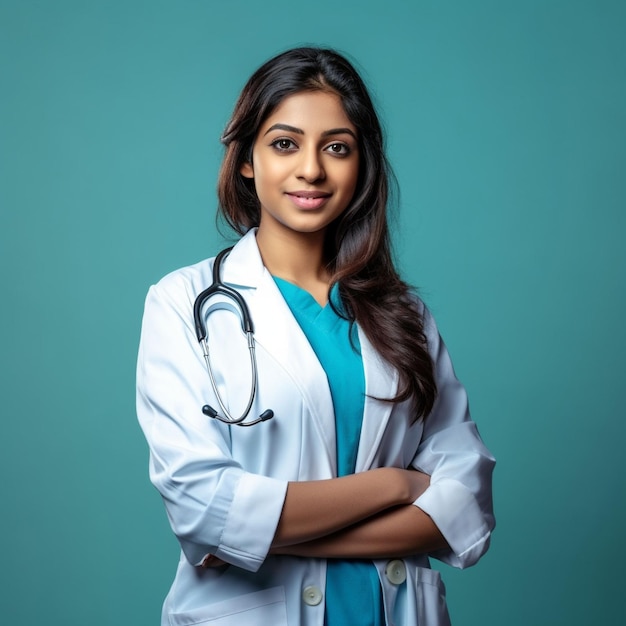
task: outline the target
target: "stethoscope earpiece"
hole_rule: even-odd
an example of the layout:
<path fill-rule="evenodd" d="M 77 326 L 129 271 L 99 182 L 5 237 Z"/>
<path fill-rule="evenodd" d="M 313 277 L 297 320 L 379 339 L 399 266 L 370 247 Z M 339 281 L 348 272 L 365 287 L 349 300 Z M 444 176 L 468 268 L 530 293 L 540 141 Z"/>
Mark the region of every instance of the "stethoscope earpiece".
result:
<path fill-rule="evenodd" d="M 227 248 L 219 253 L 214 261 L 213 272 L 213 281 L 210 287 L 199 294 L 194 303 L 194 321 L 198 341 L 202 344 L 205 361 L 213 389 L 221 409 L 225 417 L 221 416 L 214 408 L 207 404 L 202 407 L 202 413 L 229 425 L 250 426 L 270 419 L 275 415 L 271 409 L 266 410 L 255 420 L 244 422 L 250 411 L 256 394 L 257 382 L 257 366 L 255 350 L 254 330 L 250 313 L 246 303 L 241 294 L 221 282 L 220 275 L 221 263 L 233 248 Z M 247 334 L 250 357 L 252 379 L 250 396 L 245 410 L 239 418 L 233 417 L 226 407 L 218 391 L 211 365 L 208 342 L 206 325 L 202 317 L 202 308 L 208 299 L 217 294 L 225 295 L 235 303 L 241 314 L 242 329 Z"/>

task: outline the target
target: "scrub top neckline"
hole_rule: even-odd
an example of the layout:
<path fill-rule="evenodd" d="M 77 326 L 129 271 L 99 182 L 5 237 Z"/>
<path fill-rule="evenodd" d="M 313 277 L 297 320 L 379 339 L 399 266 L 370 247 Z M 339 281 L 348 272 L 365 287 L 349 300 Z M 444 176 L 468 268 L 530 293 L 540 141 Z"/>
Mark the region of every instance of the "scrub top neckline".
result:
<path fill-rule="evenodd" d="M 339 288 L 336 282 L 331 289 L 328 300 L 324 306 L 320 305 L 310 292 L 296 284 L 276 276 L 272 277 L 281 291 L 288 292 L 289 298 L 296 306 L 302 315 L 317 325 L 325 326 L 329 331 L 339 322 L 343 320 L 332 307 L 341 312 L 343 308 L 339 294 Z"/>

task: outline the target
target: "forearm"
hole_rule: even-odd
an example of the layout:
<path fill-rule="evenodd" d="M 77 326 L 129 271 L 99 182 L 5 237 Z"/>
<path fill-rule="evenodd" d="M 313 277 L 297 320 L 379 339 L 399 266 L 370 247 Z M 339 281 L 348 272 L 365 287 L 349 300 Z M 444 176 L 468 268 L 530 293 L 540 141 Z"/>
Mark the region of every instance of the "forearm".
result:
<path fill-rule="evenodd" d="M 296 482 L 289 484 L 283 509 L 272 546 L 277 548 L 310 542 L 345 529 L 375 516 L 383 511 L 412 502 L 427 488 L 429 480 L 427 476 L 418 472 L 393 468 L 382 468 L 340 478 L 318 481 Z"/>
<path fill-rule="evenodd" d="M 400 557 L 429 552 L 447 547 L 446 541 L 432 520 L 424 511 L 413 505 L 404 505 L 383 512 L 350 527 L 318 539 L 281 548 L 273 548 L 271 553 L 306 557 L 329 558 L 362 558 L 366 559 Z"/>

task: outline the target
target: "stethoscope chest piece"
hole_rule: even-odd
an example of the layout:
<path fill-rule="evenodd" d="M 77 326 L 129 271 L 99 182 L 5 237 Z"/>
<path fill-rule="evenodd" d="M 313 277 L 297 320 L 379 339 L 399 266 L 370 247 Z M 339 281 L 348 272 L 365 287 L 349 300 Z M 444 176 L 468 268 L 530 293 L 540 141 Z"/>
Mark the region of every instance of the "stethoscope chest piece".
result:
<path fill-rule="evenodd" d="M 203 349 L 203 353 L 210 380 L 216 397 L 223 415 L 206 403 L 202 408 L 202 412 L 209 417 L 213 418 L 230 425 L 251 426 L 270 419 L 275 415 L 271 409 L 266 410 L 256 419 L 249 421 L 245 421 L 249 414 L 256 395 L 258 376 L 253 324 L 247 304 L 241 294 L 221 281 L 220 272 L 222 262 L 230 252 L 232 248 L 227 248 L 219 253 L 215 259 L 213 269 L 213 283 L 198 295 L 194 303 L 194 321 L 197 338 Z M 236 309 L 240 313 L 242 329 L 246 335 L 250 358 L 251 380 L 251 388 L 248 402 L 244 411 L 239 417 L 233 417 L 225 405 L 218 390 L 211 363 L 206 324 L 203 318 L 203 308 L 210 298 L 217 295 L 224 296 L 234 303 Z"/>

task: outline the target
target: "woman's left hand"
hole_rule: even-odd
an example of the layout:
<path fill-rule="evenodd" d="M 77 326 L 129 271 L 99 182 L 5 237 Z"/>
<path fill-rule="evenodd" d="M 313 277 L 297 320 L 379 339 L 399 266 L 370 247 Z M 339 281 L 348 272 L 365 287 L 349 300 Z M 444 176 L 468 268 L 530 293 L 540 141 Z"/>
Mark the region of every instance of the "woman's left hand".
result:
<path fill-rule="evenodd" d="M 209 553 L 203 560 L 200 567 L 204 569 L 215 568 L 221 567 L 228 564 L 226 562 L 219 558 Z"/>

